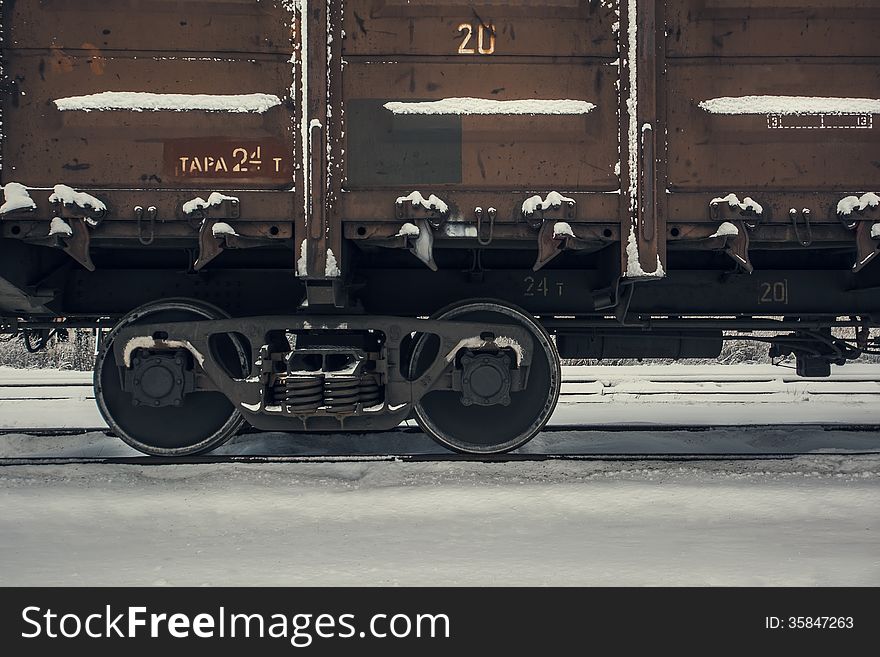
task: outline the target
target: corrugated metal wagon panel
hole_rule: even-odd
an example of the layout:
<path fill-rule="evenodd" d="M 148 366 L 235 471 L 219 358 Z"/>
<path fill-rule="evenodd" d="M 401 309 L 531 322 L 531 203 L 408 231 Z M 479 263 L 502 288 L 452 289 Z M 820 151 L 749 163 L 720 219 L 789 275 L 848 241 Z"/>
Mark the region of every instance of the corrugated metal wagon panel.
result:
<path fill-rule="evenodd" d="M 86 50 L 99 58 L 103 50 L 120 50 L 150 52 L 163 50 L 220 53 L 269 53 L 282 54 L 290 52 L 290 21 L 283 18 L 291 3 L 285 0 L 42 0 L 7 0 L 4 4 L 5 47 L 19 49 Z"/>
<path fill-rule="evenodd" d="M 708 57 L 713 56 L 741 57 L 762 56 L 876 56 L 876 21 L 880 20 L 880 7 L 875 0 L 670 0 L 666 5 L 667 16 L 668 56 Z"/>
<path fill-rule="evenodd" d="M 12 86 L 4 98 L 4 181 L 19 180 L 28 185 L 50 187 L 56 183 L 97 188 L 247 187 L 288 189 L 292 186 L 296 132 L 292 112 L 293 67 L 290 62 L 294 50 L 291 12 L 283 0 L 211 0 L 187 2 L 113 2 L 20 0 L 4 4 L 5 46 L 4 64 Z"/>
<path fill-rule="evenodd" d="M 813 191 L 871 187 L 878 179 L 873 153 L 880 147 L 880 134 L 873 129 L 873 112 L 859 112 L 860 98 L 880 98 L 880 69 L 875 62 L 803 59 L 765 60 L 671 63 L 667 90 L 670 100 L 670 184 L 673 190 L 739 188 L 808 190 Z M 820 111 L 829 98 L 840 99 L 842 113 Z"/>
<path fill-rule="evenodd" d="M 764 209 L 763 223 L 785 222 L 806 209 L 814 221 L 838 223 L 837 204 L 845 194 L 879 188 L 877 153 L 880 136 L 874 125 L 880 106 L 880 57 L 875 36 L 880 26 L 880 6 L 871 0 L 786 0 L 778 3 L 767 0 L 678 0 L 667 3 L 667 70 L 664 93 L 668 108 L 668 144 L 670 220 L 708 220 L 708 201 L 730 193 L 755 198 Z"/>
<path fill-rule="evenodd" d="M 293 155 L 291 117 L 280 97 L 291 85 L 291 65 L 280 58 L 225 60 L 154 57 L 146 53 L 129 52 L 104 54 L 97 69 L 90 55 L 26 51 L 12 53 L 5 64 L 16 73 L 16 94 L 9 97 L 3 114 L 9 127 L 4 143 L 5 176 L 25 181 L 28 185 L 50 187 L 60 181 L 73 186 L 171 188 L 178 186 L 216 186 L 221 184 L 290 188 Z M 176 111 L 149 111 L 150 103 L 168 102 Z M 88 107 L 118 104 L 119 110 L 88 109 Z M 218 112 L 190 108 L 210 107 L 217 103 Z M 193 94 L 210 94 L 216 98 L 196 99 Z"/>
<path fill-rule="evenodd" d="M 419 188 L 444 191 L 456 207 L 455 217 L 472 218 L 473 208 L 464 207 L 463 192 L 481 192 L 483 207 L 509 205 L 512 196 L 521 202 L 535 191 L 610 192 L 618 189 L 619 133 L 618 47 L 615 28 L 620 19 L 609 3 L 556 1 L 407 3 L 394 0 L 359 0 L 344 3 L 345 30 L 343 91 L 346 129 L 345 188 L 354 197 L 362 190 L 390 188 L 385 206 L 368 210 L 364 200 L 346 198 L 346 208 L 360 208 L 359 213 L 346 219 L 389 220 L 396 194 Z"/>

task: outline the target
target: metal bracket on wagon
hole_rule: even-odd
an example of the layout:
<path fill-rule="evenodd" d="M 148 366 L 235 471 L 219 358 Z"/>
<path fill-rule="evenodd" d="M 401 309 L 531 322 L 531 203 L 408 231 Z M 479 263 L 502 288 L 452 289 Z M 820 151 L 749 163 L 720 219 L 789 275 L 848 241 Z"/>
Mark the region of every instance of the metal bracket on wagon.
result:
<path fill-rule="evenodd" d="M 740 267 L 747 273 L 752 273 L 754 269 L 749 256 L 750 231 L 755 229 L 762 218 L 764 214 L 763 206 L 747 195 L 741 202 L 736 194 L 731 193 L 724 197 L 717 197 L 712 199 L 709 204 L 709 213 L 712 220 L 719 222 L 718 230 L 709 238 L 720 240 L 721 244 L 720 248 Z"/>
<path fill-rule="evenodd" d="M 744 271 L 749 274 L 753 273 L 754 269 L 749 257 L 750 235 L 749 225 L 744 221 L 724 221 L 708 239 L 712 246 L 712 250 L 722 250 Z"/>
<path fill-rule="evenodd" d="M 100 224 L 107 214 L 107 208 L 105 204 L 94 196 L 83 192 L 78 192 L 67 185 L 59 184 L 54 186 L 52 195 L 48 198 L 53 207 L 54 215 L 63 219 L 83 219 L 89 226 L 94 227 Z"/>
<path fill-rule="evenodd" d="M 870 263 L 880 252 L 880 195 L 873 193 L 867 193 L 860 196 L 849 196 L 841 200 L 837 206 L 837 216 L 846 227 L 854 231 L 857 251 L 857 258 L 852 270 L 856 273 L 860 271 Z"/>
<path fill-rule="evenodd" d="M 440 227 L 449 217 L 449 207 L 447 203 L 432 193 L 426 198 L 418 191 L 413 191 L 410 195 L 398 197 L 395 202 L 395 217 L 404 221 L 424 219 L 435 229 Z"/>
<path fill-rule="evenodd" d="M 206 219 L 202 221 L 199 232 L 199 255 L 194 265 L 196 272 L 200 270 L 222 253 L 226 249 L 243 249 L 259 247 L 271 242 L 271 240 L 257 237 L 244 237 L 239 234 L 232 225 L 218 219 Z"/>
<path fill-rule="evenodd" d="M 195 198 L 182 204 L 181 209 L 184 215 L 189 218 L 195 219 L 234 220 L 240 218 L 241 213 L 239 197 L 229 196 L 214 191 L 206 200 L 200 197 Z"/>
<path fill-rule="evenodd" d="M 406 248 L 417 258 L 433 271 L 438 271 L 438 266 L 434 260 L 433 252 L 434 237 L 431 222 L 427 219 L 419 219 L 414 222 L 408 222 L 403 224 L 395 237 L 403 238 Z"/>
<path fill-rule="evenodd" d="M 538 256 L 532 270 L 538 271 L 563 252 L 567 250 L 588 250 L 595 247 L 596 241 L 578 238 L 575 234 L 572 225 L 564 221 L 551 221 L 545 221 L 538 234 Z"/>
<path fill-rule="evenodd" d="M 712 199 L 709 204 L 710 216 L 714 221 L 723 222 L 735 222 L 740 221 L 745 222 L 749 229 L 754 229 L 764 216 L 763 206 L 747 195 L 741 202 L 736 194 L 731 193 L 724 197 L 717 197 Z"/>
<path fill-rule="evenodd" d="M 90 254 L 90 230 L 84 218 L 70 218 L 66 220 L 55 216 L 51 221 L 48 234 L 44 237 L 30 238 L 26 241 L 30 243 L 61 249 L 77 262 L 89 271 L 95 271 L 95 267 Z"/>
<path fill-rule="evenodd" d="M 567 222 L 577 219 L 577 204 L 575 200 L 562 195 L 553 190 L 542 199 L 540 195 L 533 196 L 523 202 L 521 209 L 521 215 L 531 228 L 538 230 L 547 222 Z"/>

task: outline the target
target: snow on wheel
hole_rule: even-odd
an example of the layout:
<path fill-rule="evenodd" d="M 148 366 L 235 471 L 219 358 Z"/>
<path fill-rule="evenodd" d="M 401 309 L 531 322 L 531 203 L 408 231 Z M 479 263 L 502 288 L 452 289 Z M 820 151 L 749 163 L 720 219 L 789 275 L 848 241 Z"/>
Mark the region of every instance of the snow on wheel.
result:
<path fill-rule="evenodd" d="M 220 309 L 205 303 L 182 299 L 164 301 L 142 307 L 126 315 L 105 338 L 95 363 L 94 386 L 98 408 L 114 433 L 129 445 L 146 454 L 158 456 L 186 456 L 210 451 L 226 441 L 237 433 L 244 421 L 232 403 L 220 392 L 199 390 L 187 393 L 186 381 L 197 375 L 201 367 L 186 349 L 134 349 L 128 366 L 117 362 L 114 352 L 114 340 L 120 331 L 132 325 L 219 319 L 227 317 Z M 227 362 L 246 371 L 249 357 L 240 346 L 231 340 L 224 346 Z"/>
<path fill-rule="evenodd" d="M 534 350 L 524 389 L 511 391 L 511 373 L 516 368 L 517 356 L 513 348 L 496 351 L 471 351 L 465 348 L 459 352 L 456 364 L 461 373 L 462 391 L 440 390 L 429 392 L 415 405 L 414 416 L 422 429 L 440 443 L 459 452 L 475 454 L 497 454 L 517 449 L 535 437 L 547 423 L 557 404 L 561 385 L 561 366 L 555 346 L 547 332 L 531 317 L 522 310 L 496 301 L 471 301 L 449 307 L 439 312 L 434 319 L 478 323 L 520 325 L 532 334 Z M 433 361 L 432 337 L 426 334 L 418 337 L 410 359 L 410 379 L 416 376 Z"/>

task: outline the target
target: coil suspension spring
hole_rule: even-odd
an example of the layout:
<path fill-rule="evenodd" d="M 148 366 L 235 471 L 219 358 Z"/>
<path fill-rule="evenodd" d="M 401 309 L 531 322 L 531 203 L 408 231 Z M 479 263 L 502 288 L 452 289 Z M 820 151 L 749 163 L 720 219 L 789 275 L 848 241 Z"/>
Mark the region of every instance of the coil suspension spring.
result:
<path fill-rule="evenodd" d="M 289 377 L 278 379 L 273 388 L 273 398 L 277 404 L 289 406 L 291 411 L 295 413 L 315 413 L 323 403 L 324 391 L 324 377 L 322 373 L 317 375 Z"/>
<path fill-rule="evenodd" d="M 360 379 L 359 386 L 359 401 L 366 407 L 374 406 L 380 403 L 382 398 L 380 386 L 374 377 L 368 375 Z"/>
<path fill-rule="evenodd" d="M 360 379 L 357 377 L 327 377 L 324 382 L 324 405 L 328 407 L 332 412 L 339 413 L 345 413 L 354 412 L 360 397 Z"/>

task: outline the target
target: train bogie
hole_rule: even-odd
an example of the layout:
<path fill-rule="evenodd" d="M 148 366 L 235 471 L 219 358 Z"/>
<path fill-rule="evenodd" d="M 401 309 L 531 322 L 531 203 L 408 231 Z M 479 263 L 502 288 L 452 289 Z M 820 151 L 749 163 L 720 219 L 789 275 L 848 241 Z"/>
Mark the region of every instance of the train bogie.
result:
<path fill-rule="evenodd" d="M 748 8 L 685 0 L 553 0 L 542 2 L 351 0 L 210 0 L 196 3 L 136 2 L 55 4 L 19 0 L 2 6 L 2 206 L 0 210 L 0 311 L 5 329 L 39 334 L 58 326 L 116 326 L 99 361 L 97 383 L 102 410 L 121 437 L 150 453 L 195 453 L 223 442 L 245 418 L 256 427 L 338 431 L 383 428 L 411 416 L 447 447 L 480 453 L 516 448 L 542 427 L 558 394 L 558 350 L 566 357 L 712 357 L 726 337 L 759 331 L 776 355 L 796 355 L 801 373 L 812 377 L 874 348 L 869 331 L 880 319 L 880 178 L 877 174 L 880 52 L 873 37 L 880 20 L 869 1 L 750 2 Z M 196 415 L 207 419 L 174 437 L 149 437 Z M 836 326 L 854 328 L 853 339 L 837 338 Z"/>

